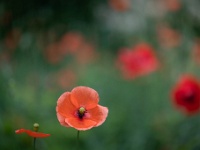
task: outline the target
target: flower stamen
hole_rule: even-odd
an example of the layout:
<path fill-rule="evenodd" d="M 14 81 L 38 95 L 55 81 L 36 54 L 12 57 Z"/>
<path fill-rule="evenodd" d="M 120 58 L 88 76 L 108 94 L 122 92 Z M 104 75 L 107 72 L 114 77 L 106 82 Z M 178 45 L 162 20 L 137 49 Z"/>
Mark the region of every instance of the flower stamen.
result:
<path fill-rule="evenodd" d="M 80 107 L 78 111 L 78 116 L 81 120 L 82 119 L 86 111 L 84 107 Z"/>

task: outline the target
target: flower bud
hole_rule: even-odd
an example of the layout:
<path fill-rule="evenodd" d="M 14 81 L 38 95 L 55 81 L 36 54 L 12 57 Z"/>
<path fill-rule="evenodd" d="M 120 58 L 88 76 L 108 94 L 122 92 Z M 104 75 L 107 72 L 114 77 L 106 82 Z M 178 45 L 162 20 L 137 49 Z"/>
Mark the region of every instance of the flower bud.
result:
<path fill-rule="evenodd" d="M 38 123 L 34 123 L 33 125 L 35 133 L 36 132 L 39 130 L 39 124 Z"/>

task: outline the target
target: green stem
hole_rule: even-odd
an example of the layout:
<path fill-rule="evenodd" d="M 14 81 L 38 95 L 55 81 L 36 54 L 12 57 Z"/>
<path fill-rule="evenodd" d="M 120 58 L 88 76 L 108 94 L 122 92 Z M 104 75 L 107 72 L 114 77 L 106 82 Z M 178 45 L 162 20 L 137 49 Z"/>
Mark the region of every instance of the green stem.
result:
<path fill-rule="evenodd" d="M 79 150 L 79 136 L 80 132 L 81 131 L 77 130 L 77 150 Z"/>
<path fill-rule="evenodd" d="M 34 150 L 36 150 L 36 138 L 34 136 L 33 143 Z"/>

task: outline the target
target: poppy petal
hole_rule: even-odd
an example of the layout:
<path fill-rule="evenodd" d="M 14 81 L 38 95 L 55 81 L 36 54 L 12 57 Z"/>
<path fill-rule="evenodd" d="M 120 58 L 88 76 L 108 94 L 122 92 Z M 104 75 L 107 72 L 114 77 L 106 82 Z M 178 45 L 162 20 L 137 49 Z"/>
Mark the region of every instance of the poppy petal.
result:
<path fill-rule="evenodd" d="M 82 131 L 90 129 L 96 125 L 96 122 L 91 120 L 85 119 L 81 120 L 78 118 L 66 118 L 65 121 L 68 125 L 78 130 L 82 130 Z"/>
<path fill-rule="evenodd" d="M 99 99 L 98 93 L 93 89 L 88 87 L 80 86 L 75 88 L 74 88 L 71 93 L 71 101 L 74 105 L 77 108 L 81 107 L 85 107 L 87 109 L 85 110 L 91 109 L 97 106 Z"/>
<path fill-rule="evenodd" d="M 64 117 L 58 113 L 57 112 L 57 116 L 58 120 L 62 126 L 70 127 L 65 121 L 65 117 Z"/>
<path fill-rule="evenodd" d="M 77 109 L 75 107 L 71 102 L 70 99 L 70 94 L 71 96 L 70 92 L 66 92 L 62 94 L 59 98 L 57 102 L 56 112 L 60 114 L 61 115 L 66 118 L 67 117 L 74 117 L 74 115 Z M 58 119 L 59 120 L 61 118 L 58 118 Z M 56 116 L 59 117 L 60 117 L 60 116 Z"/>
<path fill-rule="evenodd" d="M 17 134 L 25 133 L 32 137 L 37 138 L 44 138 L 50 136 L 50 134 L 47 134 L 39 132 L 35 132 L 30 130 L 23 129 L 19 129 L 14 132 Z"/>
<path fill-rule="evenodd" d="M 97 105 L 96 107 L 87 111 L 90 115 L 89 114 L 89 119 L 96 122 L 98 124 L 94 125 L 97 126 L 101 125 L 106 119 L 108 114 L 108 108 L 103 106 Z"/>

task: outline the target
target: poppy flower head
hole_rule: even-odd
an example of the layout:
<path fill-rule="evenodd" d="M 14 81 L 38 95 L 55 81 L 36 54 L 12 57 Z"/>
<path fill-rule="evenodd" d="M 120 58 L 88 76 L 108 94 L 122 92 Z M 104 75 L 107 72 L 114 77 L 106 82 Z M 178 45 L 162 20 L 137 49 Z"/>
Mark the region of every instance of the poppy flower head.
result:
<path fill-rule="evenodd" d="M 172 92 L 172 95 L 173 101 L 176 106 L 177 107 L 183 110 L 186 114 L 190 114 L 191 115 L 197 113 L 200 109 L 200 85 L 199 83 L 194 77 L 190 76 L 183 76 L 178 82 Z"/>
<path fill-rule="evenodd" d="M 39 132 L 37 132 L 39 128 L 39 124 L 37 123 L 36 123 L 32 126 L 34 127 L 34 131 L 29 130 L 25 129 L 21 129 L 15 130 L 15 133 L 18 134 L 25 133 L 30 136 L 36 138 L 44 138 L 50 136 L 50 134 L 43 133 Z"/>
<path fill-rule="evenodd" d="M 197 38 L 194 42 L 194 44 L 192 48 L 192 56 L 194 60 L 197 64 L 200 64 L 200 38 Z"/>
<path fill-rule="evenodd" d="M 66 127 L 72 127 L 78 130 L 87 130 L 100 125 L 105 121 L 108 114 L 108 108 L 100 105 L 98 105 L 99 99 L 98 93 L 93 89 L 88 87 L 83 86 L 79 86 L 75 88 L 70 92 L 66 92 L 61 95 L 58 100 L 56 109 L 58 121 L 60 122 L 60 124 Z"/>
<path fill-rule="evenodd" d="M 74 70 L 70 69 L 63 69 L 65 70 L 61 70 L 56 73 L 54 77 L 54 79 L 56 83 L 56 84 L 59 88 L 64 89 L 71 87 L 76 83 L 77 79 L 76 72 L 75 74 Z"/>
<path fill-rule="evenodd" d="M 44 50 L 44 56 L 47 61 L 52 64 L 57 64 L 61 62 L 63 60 L 64 56 L 65 55 L 62 55 L 59 51 L 58 46 L 59 46 L 57 42 L 53 42 L 55 43 L 52 43 L 46 46 L 46 48 Z"/>
<path fill-rule="evenodd" d="M 93 61 L 97 58 L 98 54 L 96 50 L 95 49 L 95 45 L 92 43 L 84 41 L 86 42 L 82 43 L 81 48 L 73 54 L 76 54 L 74 55 L 76 59 L 79 64 L 84 65 L 89 63 Z"/>
<path fill-rule="evenodd" d="M 167 10 L 173 12 L 179 11 L 181 8 L 181 1 L 179 0 L 163 0 L 163 3 Z"/>
<path fill-rule="evenodd" d="M 158 40 L 161 46 L 168 49 L 169 48 L 173 48 L 179 46 L 181 42 L 181 34 L 179 32 L 168 25 L 166 24 L 159 24 L 157 28 L 157 34 Z"/>
<path fill-rule="evenodd" d="M 133 79 L 139 76 L 143 75 L 148 74 L 154 71 L 158 68 L 159 64 L 157 59 L 150 45 L 143 43 L 137 45 L 131 49 L 122 49 L 119 54 L 118 57 L 118 63 L 121 70 L 125 78 L 129 79 Z"/>
<path fill-rule="evenodd" d="M 71 31 L 72 32 L 68 32 L 64 34 L 59 43 L 60 49 L 59 47 L 59 51 L 62 52 L 60 53 L 64 55 L 68 53 L 74 53 L 78 51 L 81 47 L 84 41 L 84 39 L 82 35 L 83 34 L 81 34 L 77 32 Z"/>
<path fill-rule="evenodd" d="M 117 11 L 122 12 L 126 11 L 130 9 L 131 4 L 130 0 L 109 0 L 109 4 L 111 8 Z"/>
<path fill-rule="evenodd" d="M 6 47 L 10 53 L 13 53 L 14 51 L 17 47 L 19 43 L 21 35 L 21 33 L 20 29 L 16 28 L 15 28 L 11 30 L 6 36 L 4 40 L 4 43 Z"/>

